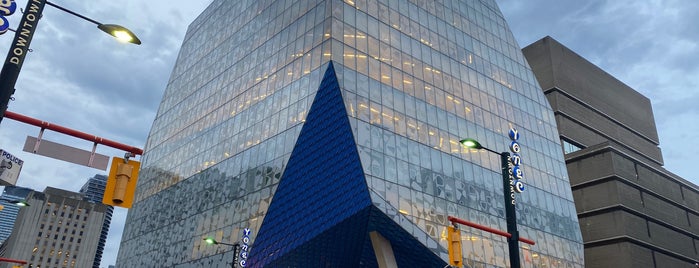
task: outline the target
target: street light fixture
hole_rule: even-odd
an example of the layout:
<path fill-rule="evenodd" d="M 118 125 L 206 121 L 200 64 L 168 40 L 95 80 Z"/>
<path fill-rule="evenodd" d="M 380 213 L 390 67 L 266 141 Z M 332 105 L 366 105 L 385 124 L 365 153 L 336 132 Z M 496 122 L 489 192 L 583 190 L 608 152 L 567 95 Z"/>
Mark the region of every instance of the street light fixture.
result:
<path fill-rule="evenodd" d="M 16 200 L 4 198 L 0 198 L 0 201 L 5 201 L 16 205 L 20 207 L 26 207 L 30 206 L 30 204 L 24 200 Z M 0 210 L 2 210 L 1 207 L 3 206 L 0 206 Z"/>
<path fill-rule="evenodd" d="M 139 45 L 142 44 L 140 40 L 134 33 L 122 26 L 114 24 L 104 24 L 77 13 L 46 0 L 29 0 L 27 4 L 26 8 L 17 30 L 15 32 L 15 36 L 0 74 L 0 123 L 7 109 L 10 100 L 15 91 L 15 86 L 22 66 L 27 53 L 28 53 L 31 41 L 46 4 L 97 25 L 98 29 L 113 36 L 119 40 Z"/>
<path fill-rule="evenodd" d="M 27 207 L 31 205 L 25 201 L 18 200 L 16 201 L 11 201 L 11 203 L 13 203 L 17 205 L 18 206 L 23 207 Z"/>
<path fill-rule="evenodd" d="M 230 244 L 232 243 L 228 243 L 220 242 L 211 237 L 208 237 L 203 239 L 207 244 L 214 245 L 223 245 L 232 246 L 233 248 L 233 262 L 231 263 L 231 267 L 234 268 L 236 267 L 237 257 L 238 251 L 240 247 L 240 244 L 236 242 L 237 243 Z"/>
<path fill-rule="evenodd" d="M 505 205 L 505 212 L 507 227 L 507 231 L 512 237 L 507 238 L 509 253 L 510 267 L 515 268 L 519 268 L 521 264 L 520 261 L 518 239 L 519 241 L 519 234 L 517 229 L 515 205 L 515 191 L 516 184 L 522 184 L 519 182 L 515 183 L 515 176 L 510 169 L 511 161 L 511 157 L 510 152 L 498 152 L 483 146 L 477 141 L 471 138 L 467 138 L 460 141 L 462 145 L 468 148 L 481 149 L 497 154 L 501 156 L 501 169 L 503 184 L 503 190 Z M 519 165 L 519 156 L 515 153 L 519 153 L 519 146 L 516 142 L 518 135 L 516 131 L 512 130 L 509 132 L 513 142 L 510 148 L 516 156 L 516 163 L 513 167 Z"/>
<path fill-rule="evenodd" d="M 497 154 L 502 154 L 500 153 L 482 146 L 477 140 L 471 138 L 467 138 L 460 141 L 460 143 L 466 147 L 476 149 L 483 149 L 490 152 Z"/>
<path fill-rule="evenodd" d="M 119 41 L 132 43 L 135 44 L 140 45 L 141 43 L 140 39 L 132 32 L 128 29 L 122 26 L 114 24 L 103 24 L 97 21 L 72 11 L 68 9 L 48 1 L 46 1 L 46 4 L 73 15 L 83 19 L 96 25 L 101 30 L 106 33 L 111 35 L 119 40 Z"/>
<path fill-rule="evenodd" d="M 218 244 L 231 246 L 236 247 L 240 246 L 239 245 L 238 243 L 233 243 L 235 244 L 220 242 L 218 241 L 213 238 L 209 237 L 202 239 L 208 244 L 218 245 Z"/>

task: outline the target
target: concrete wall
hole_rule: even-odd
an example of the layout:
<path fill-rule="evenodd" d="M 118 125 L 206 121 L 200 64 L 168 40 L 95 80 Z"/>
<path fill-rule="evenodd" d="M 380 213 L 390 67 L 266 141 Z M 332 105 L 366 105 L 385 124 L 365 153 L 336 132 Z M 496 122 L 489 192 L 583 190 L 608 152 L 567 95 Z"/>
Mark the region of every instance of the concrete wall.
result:
<path fill-rule="evenodd" d="M 573 192 L 581 230 L 585 244 L 586 267 L 611 267 L 611 263 L 621 267 L 634 267 L 648 257 L 656 264 L 642 267 L 683 267 L 676 264 L 688 265 L 699 259 L 699 252 L 696 245 L 699 241 L 699 212 L 696 205 L 699 195 L 695 187 L 685 184 L 662 170 L 638 162 L 613 147 L 607 146 L 589 148 L 568 155 L 567 166 L 573 187 Z M 609 253 L 608 250 L 612 244 L 632 244 L 610 248 L 616 251 L 623 250 L 625 254 L 632 254 L 633 259 L 624 259 L 604 261 Z"/>
<path fill-rule="evenodd" d="M 694 185 L 662 168 L 663 162 L 650 100 L 551 38 L 546 37 L 524 48 L 523 52 L 543 89 L 554 111 L 561 139 L 580 146 L 582 150 L 566 154 L 566 163 L 585 247 L 585 267 L 693 267 L 699 256 L 699 189 Z"/>
<path fill-rule="evenodd" d="M 650 100 L 634 90 L 550 37 L 546 37 L 522 49 L 524 54 L 544 91 L 553 88 L 561 89 L 604 114 L 646 137 L 657 144 L 659 143 Z"/>
<path fill-rule="evenodd" d="M 658 144 L 630 128 L 612 120 L 599 112 L 591 109 L 564 92 L 558 89 L 554 89 L 546 94 L 547 98 L 551 103 L 556 115 L 556 119 L 560 134 L 565 138 L 586 147 L 610 141 L 619 144 L 619 148 L 636 157 L 643 157 L 662 166 L 662 155 Z"/>

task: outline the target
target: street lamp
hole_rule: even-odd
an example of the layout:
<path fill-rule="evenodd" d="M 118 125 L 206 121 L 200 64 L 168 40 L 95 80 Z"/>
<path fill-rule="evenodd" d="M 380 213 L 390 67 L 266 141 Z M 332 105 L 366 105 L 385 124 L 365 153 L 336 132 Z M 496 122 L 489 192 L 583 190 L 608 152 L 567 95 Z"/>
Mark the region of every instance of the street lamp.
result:
<path fill-rule="evenodd" d="M 47 4 L 56 8 L 63 11 L 78 17 L 97 25 L 98 29 L 102 30 L 104 32 L 111 35 L 119 40 L 119 41 L 132 43 L 138 45 L 142 44 L 141 43 L 140 39 L 132 32 L 128 29 L 122 26 L 114 24 L 103 24 L 99 22 L 77 13 L 53 3 L 46 0 L 46 4 Z"/>
<path fill-rule="evenodd" d="M 20 207 L 26 207 L 30 206 L 29 203 L 24 200 L 14 200 L 0 197 L 0 201 L 5 201 L 16 205 Z M 0 210 L 2 210 L 4 208 L 1 204 L 0 206 Z"/>
<path fill-rule="evenodd" d="M 128 42 L 139 45 L 141 41 L 134 33 L 122 26 L 111 24 L 103 24 L 53 3 L 46 0 L 28 0 L 26 8 L 17 30 L 15 32 L 15 36 L 0 74 L 0 122 L 1 122 L 10 100 L 15 91 L 15 86 L 22 66 L 33 36 L 46 4 L 95 24 L 101 30 L 124 42 Z"/>
<path fill-rule="evenodd" d="M 240 246 L 240 244 L 236 242 L 236 243 L 231 244 L 231 243 L 218 242 L 218 241 L 211 237 L 208 237 L 203 239 L 207 244 L 214 245 L 223 245 L 232 246 L 233 248 L 233 262 L 231 263 L 231 267 L 234 268 L 236 267 L 237 258 L 238 250 Z"/>
<path fill-rule="evenodd" d="M 507 238 L 509 253 L 510 267 L 515 268 L 520 268 L 519 246 L 518 242 L 519 238 L 517 227 L 515 205 L 515 192 L 521 192 L 523 189 L 523 184 L 515 180 L 520 178 L 521 172 L 510 170 L 511 166 L 518 169 L 519 161 L 519 146 L 516 142 L 518 135 L 515 130 L 510 130 L 510 136 L 513 141 L 510 147 L 511 151 L 515 154 L 515 160 L 511 159 L 511 152 L 497 152 L 483 146 L 475 139 L 467 138 L 460 141 L 463 146 L 475 149 L 483 149 L 489 152 L 500 155 L 501 159 L 501 169 L 503 185 L 503 192 L 505 204 L 505 212 L 507 227 L 507 232 L 511 234 L 511 237 Z"/>

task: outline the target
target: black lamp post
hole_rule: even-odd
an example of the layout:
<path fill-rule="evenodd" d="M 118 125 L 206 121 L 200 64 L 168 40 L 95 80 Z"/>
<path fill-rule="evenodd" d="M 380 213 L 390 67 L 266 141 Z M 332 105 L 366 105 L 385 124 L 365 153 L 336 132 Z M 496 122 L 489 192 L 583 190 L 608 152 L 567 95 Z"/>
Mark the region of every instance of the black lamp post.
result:
<path fill-rule="evenodd" d="M 511 161 L 511 156 L 509 152 L 498 152 L 482 146 L 479 142 L 473 139 L 468 138 L 460 141 L 460 143 L 466 147 L 476 149 L 482 149 L 500 155 L 501 159 L 501 169 L 503 185 L 503 191 L 505 203 L 505 212 L 507 227 L 507 231 L 512 237 L 507 238 L 509 251 L 510 267 L 515 268 L 519 268 L 520 266 L 519 246 L 518 242 L 519 238 L 517 227 L 515 205 L 515 177 L 510 169 Z M 519 151 L 519 147 L 517 145 L 517 151 Z"/>
<path fill-rule="evenodd" d="M 1 122 L 10 100 L 15 91 L 15 86 L 22 66 L 33 36 L 43 11 L 45 4 L 52 6 L 90 22 L 96 24 L 99 29 L 125 42 L 129 42 L 135 44 L 141 44 L 141 41 L 129 30 L 121 26 L 113 24 L 103 24 L 48 1 L 46 0 L 28 0 L 26 8 L 19 25 L 5 62 L 0 73 L 0 122 Z"/>
<path fill-rule="evenodd" d="M 204 239 L 203 239 L 207 244 L 220 245 L 218 244 L 223 245 L 232 246 L 233 248 L 233 261 L 231 264 L 231 268 L 235 268 L 237 264 L 237 259 L 238 251 L 240 247 L 240 243 L 232 243 L 234 244 L 229 243 L 219 242 L 214 239 L 215 238 L 208 237 Z"/>

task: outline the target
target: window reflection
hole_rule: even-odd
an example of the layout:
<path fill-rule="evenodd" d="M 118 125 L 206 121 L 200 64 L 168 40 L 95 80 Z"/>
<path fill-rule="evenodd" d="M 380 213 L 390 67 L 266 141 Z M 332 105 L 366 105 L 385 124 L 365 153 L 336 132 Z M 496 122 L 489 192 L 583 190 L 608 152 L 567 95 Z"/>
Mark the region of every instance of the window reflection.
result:
<path fill-rule="evenodd" d="M 528 172 L 531 176 L 532 192 L 522 206 L 531 210 L 524 219 L 526 224 L 562 236 L 568 232 L 543 227 L 556 225 L 546 221 L 542 208 L 567 215 L 567 228 L 573 230 L 576 223 L 570 197 L 558 197 L 566 192 L 563 165 L 552 152 L 550 145 L 555 137 L 553 117 L 544 114 L 536 83 L 520 58 L 518 45 L 509 38 L 499 39 L 505 25 L 501 16 L 460 3 L 414 3 L 403 2 L 390 6 L 372 1 L 345 1 L 337 16 L 354 23 L 343 24 L 337 19 L 324 21 L 325 3 L 314 7 L 306 1 L 294 1 L 294 9 L 271 5 L 260 12 L 273 20 L 267 24 L 280 26 L 258 35 L 253 27 L 261 23 L 240 23 L 240 18 L 222 15 L 225 9 L 208 11 L 226 18 L 225 31 L 216 27 L 189 34 L 181 53 L 191 56 L 178 59 L 148 140 L 149 153 L 144 159 L 144 173 L 138 198 L 146 209 L 132 212 L 142 217 L 151 213 L 175 218 L 193 215 L 175 215 L 152 204 L 165 201 L 156 194 L 151 202 L 145 199 L 158 192 L 184 188 L 183 196 L 197 196 L 209 183 L 233 189 L 227 196 L 217 196 L 217 206 L 224 208 L 201 216 L 196 231 L 234 238 L 233 226 L 243 225 L 243 203 L 253 201 L 257 204 L 246 214 L 264 214 L 272 195 L 271 187 L 278 181 L 285 157 L 290 153 L 322 74 L 320 63 L 335 60 L 337 68 L 348 68 L 342 74 L 349 116 L 356 120 L 358 145 L 363 166 L 381 182 L 387 181 L 383 194 L 391 205 L 404 212 L 434 239 L 439 239 L 451 181 L 454 176 L 454 198 L 462 215 L 475 210 L 484 195 L 496 196 L 496 185 L 491 180 L 498 167 L 498 159 L 485 153 L 463 149 L 457 141 L 465 135 L 486 139 L 497 148 L 505 149 L 506 138 L 498 138 L 511 122 L 527 133 Z M 504 256 L 502 241 L 476 233 L 469 236 L 463 250 L 470 262 L 506 266 L 497 256 Z M 546 253 L 531 250 L 530 263 L 556 265 L 561 258 L 546 257 Z M 216 254 L 215 248 L 198 248 L 191 253 L 193 258 Z M 500 217 L 489 201 L 482 213 Z M 574 245 L 577 238 L 561 237 L 562 244 Z M 571 255 L 582 256 L 582 247 L 571 246 Z M 272 165 L 274 172 L 257 174 L 264 165 Z M 564 152 L 576 150 L 574 144 L 563 141 Z M 291 16 L 290 10 L 309 10 L 303 16 Z M 224 2 L 230 8 L 242 8 L 242 2 Z M 444 14 L 438 20 L 432 15 L 438 7 Z M 200 207 L 189 204 L 185 211 L 201 211 Z M 255 182 L 249 185 L 245 177 L 252 173 Z M 538 236 L 543 232 L 531 230 L 527 235 Z M 185 233 L 188 223 L 174 231 Z M 125 237 L 132 236 L 137 231 L 125 231 Z M 242 48 L 237 45 L 244 41 L 251 45 Z M 210 43 L 221 47 L 202 47 Z M 539 129 L 551 129 L 540 135 Z"/>

